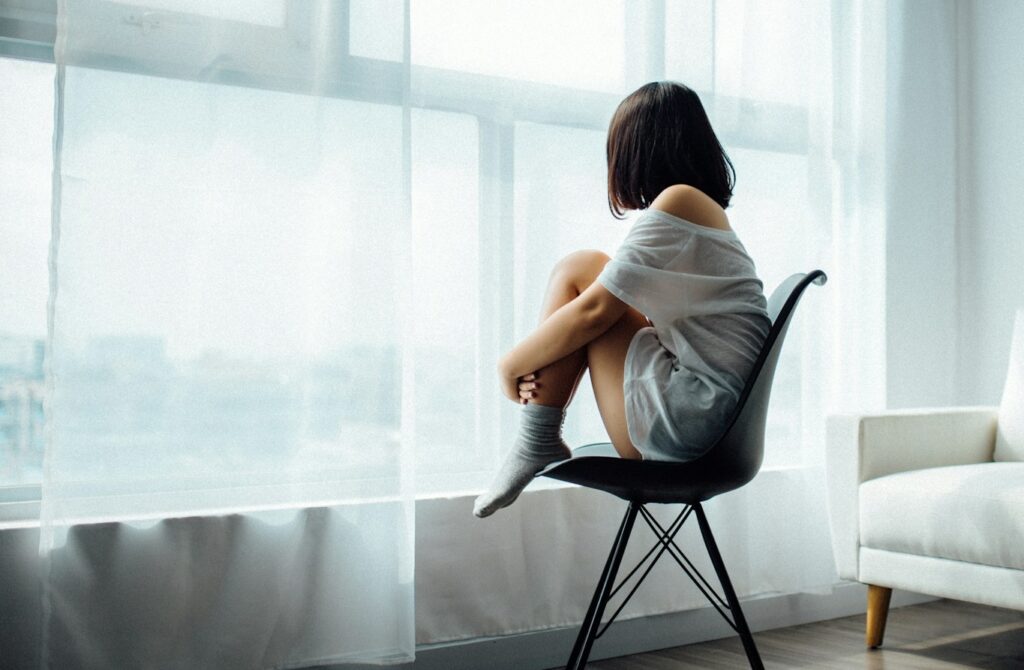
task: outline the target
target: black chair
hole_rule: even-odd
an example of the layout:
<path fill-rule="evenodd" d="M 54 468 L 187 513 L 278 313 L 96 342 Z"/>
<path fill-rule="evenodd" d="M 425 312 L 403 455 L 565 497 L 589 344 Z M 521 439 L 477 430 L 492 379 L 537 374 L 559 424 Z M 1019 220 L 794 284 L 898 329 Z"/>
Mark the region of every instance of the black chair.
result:
<path fill-rule="evenodd" d="M 768 299 L 768 311 L 773 324 L 731 418 L 713 447 L 697 460 L 681 463 L 620 459 L 610 443 L 588 445 L 574 450 L 572 458 L 550 465 L 540 475 L 605 491 L 628 501 L 628 506 L 567 665 L 567 670 L 580 670 L 585 667 L 594 640 L 602 636 L 666 550 L 733 629 L 739 634 L 751 667 L 761 669 L 763 664 L 720 555 L 701 503 L 715 496 L 741 487 L 754 478 L 763 462 L 765 424 L 773 376 L 791 315 L 804 291 L 812 283 L 822 285 L 828 280 L 824 272 L 816 270 L 806 274 L 795 274 L 783 282 Z M 705 545 L 725 595 L 723 600 L 674 542 L 674 538 L 691 514 L 696 516 Z M 659 540 L 617 587 L 613 585 L 636 518 L 640 514 Z M 605 607 L 610 600 L 654 554 L 653 558 L 609 621 L 599 630 Z M 665 529 L 644 506 L 649 503 L 682 503 L 684 507 L 672 524 Z"/>

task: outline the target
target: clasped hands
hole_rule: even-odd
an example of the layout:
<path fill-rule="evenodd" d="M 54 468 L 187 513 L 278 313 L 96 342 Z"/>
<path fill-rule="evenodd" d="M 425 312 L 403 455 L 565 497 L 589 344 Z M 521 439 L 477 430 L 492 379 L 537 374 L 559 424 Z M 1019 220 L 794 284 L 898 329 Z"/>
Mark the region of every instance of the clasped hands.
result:
<path fill-rule="evenodd" d="M 518 377 L 510 371 L 502 360 L 497 368 L 502 392 L 508 398 L 521 404 L 526 404 L 536 396 L 536 389 L 540 388 L 539 377 L 539 372 L 534 372 Z"/>

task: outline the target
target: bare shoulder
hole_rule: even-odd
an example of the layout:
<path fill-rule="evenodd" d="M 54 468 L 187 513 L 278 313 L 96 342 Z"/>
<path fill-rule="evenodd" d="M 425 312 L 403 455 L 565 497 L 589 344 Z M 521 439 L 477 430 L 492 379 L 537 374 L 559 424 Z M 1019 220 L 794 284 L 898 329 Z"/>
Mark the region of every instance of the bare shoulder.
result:
<path fill-rule="evenodd" d="M 675 184 L 666 188 L 655 198 L 650 207 L 702 226 L 724 230 L 731 230 L 728 218 L 724 210 L 712 199 L 700 190 L 694 187 L 684 184 Z"/>

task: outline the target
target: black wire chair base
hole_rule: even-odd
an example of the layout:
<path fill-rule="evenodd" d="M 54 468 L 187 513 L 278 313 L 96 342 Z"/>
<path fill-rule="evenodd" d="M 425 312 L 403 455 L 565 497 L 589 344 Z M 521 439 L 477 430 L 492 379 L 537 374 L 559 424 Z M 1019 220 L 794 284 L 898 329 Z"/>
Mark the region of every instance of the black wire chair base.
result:
<path fill-rule="evenodd" d="M 740 637 L 750 664 L 756 670 L 763 670 L 762 662 L 723 563 L 703 510 L 700 504 L 686 505 L 667 528 L 663 527 L 643 503 L 630 502 L 605 566 L 586 617 L 582 625 L 567 666 L 567 670 L 581 670 L 585 667 L 593 642 L 603 636 L 631 599 L 661 557 L 667 552 L 715 609 Z M 707 551 L 718 576 L 724 596 L 715 589 L 676 543 L 675 538 L 690 516 L 696 516 Z M 622 580 L 613 588 L 617 572 L 637 515 L 642 517 L 656 537 L 656 542 Z M 639 578 L 634 581 L 631 589 L 605 624 L 600 625 L 604 610 L 609 601 L 625 587 L 642 568 Z"/>

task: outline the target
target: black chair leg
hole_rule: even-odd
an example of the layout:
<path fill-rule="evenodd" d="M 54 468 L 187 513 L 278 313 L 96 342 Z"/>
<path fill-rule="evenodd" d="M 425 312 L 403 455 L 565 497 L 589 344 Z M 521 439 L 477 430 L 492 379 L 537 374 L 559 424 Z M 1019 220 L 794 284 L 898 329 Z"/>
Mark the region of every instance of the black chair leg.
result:
<path fill-rule="evenodd" d="M 701 505 L 698 503 L 693 506 L 708 553 L 719 579 L 731 612 L 736 629 L 739 634 L 750 665 L 755 670 L 763 670 L 764 666 L 732 585 Z"/>
<path fill-rule="evenodd" d="M 602 618 L 611 591 L 639 509 L 639 504 L 631 502 L 621 524 L 595 592 L 566 667 L 567 670 L 583 670 L 585 666 Z"/>

